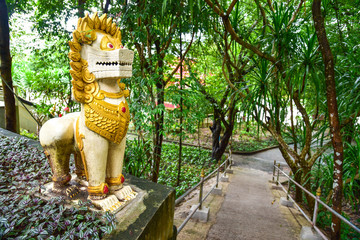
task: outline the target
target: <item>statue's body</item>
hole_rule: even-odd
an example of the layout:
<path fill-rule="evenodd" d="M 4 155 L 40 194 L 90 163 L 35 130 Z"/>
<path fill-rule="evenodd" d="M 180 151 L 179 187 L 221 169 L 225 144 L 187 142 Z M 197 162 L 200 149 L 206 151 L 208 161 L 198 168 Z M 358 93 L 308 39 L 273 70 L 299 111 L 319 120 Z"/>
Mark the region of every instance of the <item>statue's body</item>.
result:
<path fill-rule="evenodd" d="M 134 52 L 123 48 L 121 44 L 121 31 L 105 14 L 99 18 L 96 13 L 92 19 L 88 16 L 79 20 L 77 29 L 73 33 L 74 39 L 69 43 L 71 50 L 69 54 L 71 68 L 70 72 L 72 76 L 73 93 L 75 100 L 81 103 L 81 112 L 69 114 L 62 118 L 52 119 L 45 123 L 40 132 L 40 141 L 49 158 L 53 174 L 54 185 L 53 190 L 60 192 L 66 190 L 70 196 L 74 193 L 73 189 L 68 189 L 67 185 L 71 178 L 69 171 L 69 157 L 72 152 L 75 156 L 77 178 L 85 178 L 88 182 L 88 189 L 89 199 L 97 206 L 105 210 L 109 208 L 109 204 L 114 208 L 121 204 L 118 200 L 134 195 L 129 187 L 121 189 L 124 179 L 122 173 L 123 161 L 126 139 L 126 134 L 130 118 L 128 105 L 125 98 L 129 96 L 129 91 L 125 89 L 125 84 L 121 82 L 121 78 L 131 77 Z"/>

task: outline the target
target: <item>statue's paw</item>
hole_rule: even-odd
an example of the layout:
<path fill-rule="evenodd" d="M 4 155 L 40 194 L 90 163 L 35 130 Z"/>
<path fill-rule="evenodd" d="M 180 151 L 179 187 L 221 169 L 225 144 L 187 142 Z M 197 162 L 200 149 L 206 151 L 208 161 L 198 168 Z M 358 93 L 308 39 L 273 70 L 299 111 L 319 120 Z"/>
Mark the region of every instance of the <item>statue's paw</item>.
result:
<path fill-rule="evenodd" d="M 78 195 L 80 191 L 78 187 L 74 186 L 71 186 L 67 187 L 65 191 L 65 195 L 70 198 L 72 198 Z"/>
<path fill-rule="evenodd" d="M 55 193 L 63 195 L 69 198 L 73 198 L 78 195 L 78 194 L 80 191 L 77 186 L 69 185 L 68 184 L 64 185 L 54 184 L 52 191 Z"/>
<path fill-rule="evenodd" d="M 94 205 L 94 206 L 103 211 L 106 211 L 115 212 L 125 204 L 124 202 L 121 202 L 117 199 L 115 195 L 109 195 L 109 196 L 103 199 L 97 200 L 90 199 L 90 200 Z"/>
<path fill-rule="evenodd" d="M 121 189 L 114 192 L 115 195 L 119 200 L 124 201 L 128 201 L 135 198 L 138 193 L 132 190 L 130 186 L 126 186 Z"/>

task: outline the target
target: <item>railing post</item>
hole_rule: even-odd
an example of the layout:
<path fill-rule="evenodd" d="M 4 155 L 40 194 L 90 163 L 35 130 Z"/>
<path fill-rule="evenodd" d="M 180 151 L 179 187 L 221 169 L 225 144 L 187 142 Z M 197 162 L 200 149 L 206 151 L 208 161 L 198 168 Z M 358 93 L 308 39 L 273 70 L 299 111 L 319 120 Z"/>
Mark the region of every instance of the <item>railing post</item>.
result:
<path fill-rule="evenodd" d="M 200 187 L 199 200 L 199 204 L 200 204 L 199 208 L 201 211 L 202 207 L 202 201 L 203 189 L 204 173 L 204 169 L 202 169 L 201 172 L 201 182 Z"/>
<path fill-rule="evenodd" d="M 278 163 L 278 167 L 277 176 L 277 180 L 276 185 L 280 184 L 279 183 L 279 179 L 280 169 L 280 163 Z"/>
<path fill-rule="evenodd" d="M 220 159 L 218 162 L 217 174 L 216 183 L 216 188 L 218 188 L 219 178 L 220 164 Z"/>
<path fill-rule="evenodd" d="M 313 226 L 316 226 L 317 215 L 318 209 L 318 200 L 320 199 L 321 193 L 321 188 L 319 187 L 316 192 L 316 196 L 314 209 L 313 216 L 313 220 L 312 222 Z"/>
<path fill-rule="evenodd" d="M 227 169 L 228 157 L 225 162 L 225 165 L 224 172 L 223 176 L 226 177 L 226 171 Z"/>
<path fill-rule="evenodd" d="M 289 200 L 290 188 L 290 181 L 291 183 L 290 179 L 288 181 L 287 199 L 288 200 Z M 291 176 L 292 174 L 292 171 L 290 171 L 289 176 L 289 179 Z"/>
<path fill-rule="evenodd" d="M 228 157 L 229 161 L 229 169 L 231 169 L 232 163 L 232 152 L 230 148 L 229 153 L 229 159 Z"/>
<path fill-rule="evenodd" d="M 273 171 L 272 182 L 274 182 L 275 176 L 276 166 L 275 168 L 276 164 L 276 160 L 274 160 Z"/>

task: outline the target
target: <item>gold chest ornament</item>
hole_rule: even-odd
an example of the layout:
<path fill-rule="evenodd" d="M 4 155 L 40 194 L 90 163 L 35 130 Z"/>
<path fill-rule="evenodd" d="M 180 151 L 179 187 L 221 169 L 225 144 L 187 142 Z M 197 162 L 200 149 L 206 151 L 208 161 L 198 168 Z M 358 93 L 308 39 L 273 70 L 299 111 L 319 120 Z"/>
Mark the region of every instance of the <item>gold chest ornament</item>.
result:
<path fill-rule="evenodd" d="M 125 97 L 125 98 L 129 96 L 129 91 L 125 89 L 125 84 L 118 82 L 120 89 L 120 93 L 108 93 L 101 90 L 97 93 L 92 101 L 84 104 L 85 122 L 86 127 L 93 131 L 97 133 L 101 136 L 112 142 L 119 144 L 126 135 L 130 119 L 130 114 L 128 104 L 126 100 L 118 105 L 116 105 L 106 102 L 103 100 L 105 97 L 112 98 L 118 98 Z"/>

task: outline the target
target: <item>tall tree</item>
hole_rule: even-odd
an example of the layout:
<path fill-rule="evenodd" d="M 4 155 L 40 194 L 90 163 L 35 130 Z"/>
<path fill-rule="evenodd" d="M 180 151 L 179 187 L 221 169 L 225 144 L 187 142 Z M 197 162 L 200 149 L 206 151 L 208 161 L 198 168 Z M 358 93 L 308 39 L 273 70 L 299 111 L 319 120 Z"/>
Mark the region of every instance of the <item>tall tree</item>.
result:
<path fill-rule="evenodd" d="M 302 19 L 298 17 L 304 4 L 304 0 L 299 0 L 296 6 L 291 2 L 277 2 L 247 1 L 248 5 L 238 0 L 233 0 L 229 2 L 221 2 L 209 0 L 205 0 L 207 4 L 222 21 L 225 29 L 233 41 L 251 53 L 255 66 L 255 70 L 251 77 L 253 81 L 242 87 L 249 89 L 247 96 L 248 112 L 278 141 L 280 151 L 293 172 L 296 173 L 295 178 L 299 183 L 306 183 L 305 187 L 310 189 L 310 171 L 312 166 L 321 154 L 325 151 L 329 144 L 325 144 L 323 148 L 318 148 L 315 153 L 310 151 L 310 147 L 313 140 L 313 130 L 319 122 L 316 118 L 311 120 L 311 114 L 318 112 L 319 99 L 315 98 L 311 104 L 307 101 L 303 101 L 309 93 L 305 89 L 311 87 L 321 93 L 321 86 L 315 82 L 317 71 L 313 64 L 316 59 L 316 46 L 310 32 L 306 30 L 300 33 L 308 33 L 301 37 L 295 33 L 299 28 L 294 26 L 294 22 L 301 26 L 303 20 L 306 24 L 306 14 Z M 292 136 L 297 139 L 301 132 L 301 148 L 294 150 L 285 142 L 284 137 L 285 130 L 284 123 L 288 103 L 294 104 L 299 112 L 303 122 L 297 128 L 299 132 Z M 296 196 L 296 201 L 302 201 L 302 192 L 297 187 Z M 228 83 L 237 93 L 242 92 L 235 85 Z M 314 203 L 313 198 L 306 196 L 310 206 Z M 247 14 L 247 18 L 240 17 L 245 11 Z M 255 7 L 258 11 L 248 11 Z M 303 59 L 296 59 L 300 55 Z"/>
<path fill-rule="evenodd" d="M 340 214 L 342 209 L 342 196 L 343 182 L 342 178 L 343 168 L 343 161 L 344 157 L 343 152 L 343 145 L 339 120 L 335 78 L 334 65 L 335 67 L 334 59 L 327 36 L 323 17 L 321 11 L 321 0 L 314 0 L 312 6 L 312 14 L 318 40 L 324 64 L 325 70 L 326 93 L 327 99 L 327 104 L 329 116 L 329 122 L 332 142 L 334 153 L 333 193 L 332 200 L 334 210 Z M 334 213 L 332 216 L 331 235 L 332 240 L 340 239 L 341 221 Z"/>
<path fill-rule="evenodd" d="M 244 95 L 233 90 L 227 82 L 238 86 L 242 84 L 244 77 L 248 72 L 247 66 L 248 61 L 242 62 L 243 53 L 236 53 L 231 51 L 231 47 L 222 33 L 214 33 L 208 40 L 204 42 L 200 52 L 195 51 L 191 53 L 195 56 L 198 56 L 197 63 L 198 67 L 192 70 L 194 84 L 191 85 L 191 88 L 203 95 L 212 109 L 213 119 L 213 123 L 210 128 L 212 133 L 212 158 L 217 161 L 220 160 L 226 149 L 233 133 L 235 122 L 235 117 L 238 111 L 238 103 Z M 233 52 L 236 56 L 232 60 Z M 215 54 L 215 58 L 211 57 L 211 54 Z"/>
<path fill-rule="evenodd" d="M 177 32 L 181 14 L 186 14 L 186 7 L 180 7 L 181 1 L 175 1 L 163 8 L 163 1 L 153 1 L 142 0 L 138 1 L 124 1 L 117 10 L 122 13 L 123 35 L 127 45 L 135 47 L 137 51 L 139 68 L 139 72 L 135 74 L 137 78 L 137 83 L 142 84 L 141 88 L 147 89 L 143 93 L 147 92 L 147 99 L 142 99 L 136 110 L 141 114 L 139 110 L 140 107 L 150 106 L 149 118 L 144 121 L 148 121 L 152 124 L 153 154 L 152 181 L 157 182 L 162 152 L 162 145 L 164 137 L 165 95 L 165 90 L 167 85 L 179 68 L 191 45 L 192 40 L 188 45 L 180 61 L 175 65 L 175 69 L 171 69 L 170 65 L 174 63 L 169 56 L 173 54 L 178 55 L 177 45 L 176 45 L 178 33 Z M 136 81 L 133 81 L 132 87 L 134 87 Z M 111 11 L 116 11 L 116 6 Z"/>
<path fill-rule="evenodd" d="M 1 64 L 0 68 L 3 90 L 4 94 L 5 110 L 5 125 L 6 129 L 13 132 L 17 132 L 16 108 L 15 103 L 15 98 L 13 94 L 13 85 L 11 71 L 12 62 L 12 58 L 10 54 L 10 49 L 9 26 L 9 21 L 6 2 L 5 0 L 0 0 L 0 55 L 1 59 L 0 64 Z"/>

